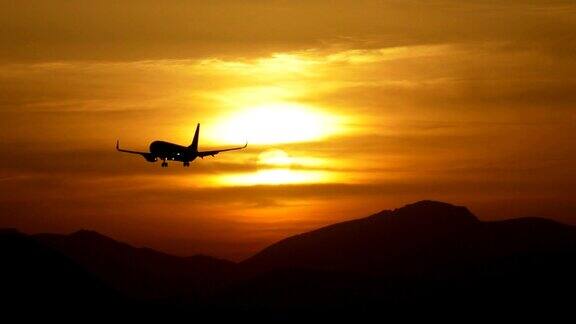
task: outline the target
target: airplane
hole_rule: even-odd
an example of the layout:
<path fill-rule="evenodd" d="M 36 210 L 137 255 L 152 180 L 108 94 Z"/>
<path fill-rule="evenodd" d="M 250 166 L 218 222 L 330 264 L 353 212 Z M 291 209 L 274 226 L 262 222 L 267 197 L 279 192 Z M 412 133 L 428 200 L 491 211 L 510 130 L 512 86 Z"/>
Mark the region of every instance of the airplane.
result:
<path fill-rule="evenodd" d="M 149 162 L 155 162 L 159 159 L 163 161 L 161 165 L 163 167 L 168 167 L 168 161 L 178 161 L 183 162 L 183 167 L 189 167 L 191 162 L 198 157 L 203 158 L 206 156 L 210 156 L 214 157 L 216 154 L 227 151 L 240 150 L 246 148 L 248 144 L 248 142 L 243 146 L 230 148 L 226 149 L 206 151 L 198 151 L 198 145 L 200 128 L 200 124 L 197 125 L 192 143 L 187 147 L 164 141 L 155 141 L 150 144 L 149 147 L 150 152 L 142 152 L 123 149 L 120 148 L 119 140 L 117 140 L 116 146 L 116 150 L 121 152 L 141 155 Z"/>

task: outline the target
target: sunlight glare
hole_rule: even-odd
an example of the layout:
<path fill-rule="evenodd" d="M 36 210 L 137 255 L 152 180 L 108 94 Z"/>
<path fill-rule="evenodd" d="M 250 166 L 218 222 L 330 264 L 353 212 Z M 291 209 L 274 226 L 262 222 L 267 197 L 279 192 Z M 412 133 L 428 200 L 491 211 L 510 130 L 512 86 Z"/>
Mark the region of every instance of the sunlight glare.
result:
<path fill-rule="evenodd" d="M 334 175 L 329 172 L 316 170 L 311 170 L 291 169 L 298 159 L 292 157 L 282 150 L 278 149 L 269 149 L 259 154 L 257 162 L 258 169 L 257 172 L 228 174 L 219 178 L 219 183 L 226 185 L 238 185 L 242 186 L 259 185 L 275 185 L 292 184 L 315 183 L 323 183 L 331 180 Z"/>
<path fill-rule="evenodd" d="M 277 149 L 273 149 L 262 152 L 259 156 L 258 159 L 258 166 L 271 166 L 276 167 L 289 168 L 293 162 L 293 160 L 285 151 Z"/>
<path fill-rule="evenodd" d="M 226 182 L 230 184 L 239 185 L 277 185 L 292 184 L 315 183 L 320 183 L 325 177 L 324 172 L 312 171 L 295 171 L 288 169 L 269 169 L 265 170 L 259 170 L 255 173 L 243 174 L 235 174 L 226 177 Z"/>
<path fill-rule="evenodd" d="M 268 144 L 313 141 L 321 139 L 335 132 L 338 124 L 336 118 L 320 111 L 304 105 L 289 103 L 273 103 L 240 110 L 227 117 L 223 118 L 222 122 L 217 123 L 215 131 L 223 142 L 237 142 L 239 138 L 246 137 L 250 144 Z"/>

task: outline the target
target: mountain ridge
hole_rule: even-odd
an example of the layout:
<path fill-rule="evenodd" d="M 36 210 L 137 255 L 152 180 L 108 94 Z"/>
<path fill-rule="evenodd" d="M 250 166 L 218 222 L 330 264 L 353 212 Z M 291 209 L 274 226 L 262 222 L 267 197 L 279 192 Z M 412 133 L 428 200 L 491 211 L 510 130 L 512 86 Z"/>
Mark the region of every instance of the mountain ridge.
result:
<path fill-rule="evenodd" d="M 0 241 L 13 243 L 0 244 L 0 257 L 14 261 L 10 273 L 15 295 L 19 284 L 34 289 L 25 283 L 30 276 L 38 271 L 38 286 L 57 287 L 41 283 L 50 278 L 42 275 L 43 263 L 54 264 L 66 273 L 75 273 L 75 284 L 68 283 L 55 272 L 49 272 L 71 290 L 76 285 L 99 293 L 98 304 L 109 294 L 113 300 L 126 301 L 137 308 L 146 305 L 153 309 L 190 310 L 212 314 L 223 311 L 266 314 L 302 312 L 306 313 L 377 310 L 384 305 L 393 309 L 400 307 L 440 307 L 447 303 L 465 308 L 480 302 L 496 306 L 507 302 L 524 307 L 564 305 L 563 295 L 576 289 L 576 227 L 543 218 L 528 217 L 496 221 L 480 221 L 465 207 L 434 201 L 425 200 L 390 210 L 384 210 L 370 216 L 330 225 L 280 240 L 241 262 L 236 263 L 207 256 L 178 257 L 144 247 L 134 247 L 90 230 L 80 230 L 67 235 L 46 233 L 27 235 L 12 229 L 0 229 Z M 72 293 L 65 293 L 67 301 Z"/>

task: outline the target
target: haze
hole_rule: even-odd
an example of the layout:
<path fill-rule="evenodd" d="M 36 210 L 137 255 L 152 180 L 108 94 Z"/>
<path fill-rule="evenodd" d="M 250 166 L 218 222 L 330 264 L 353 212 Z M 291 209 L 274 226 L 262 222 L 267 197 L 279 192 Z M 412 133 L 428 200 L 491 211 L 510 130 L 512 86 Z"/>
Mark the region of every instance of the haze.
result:
<path fill-rule="evenodd" d="M 285 1 L 102 1 L 0 1 L 0 155 L 0 227 L 15 227 L 28 232 L 68 232 L 86 227 L 125 241 L 183 255 L 202 253 L 239 260 L 279 239 L 337 221 L 360 217 L 422 199 L 436 199 L 467 206 L 483 220 L 540 215 L 576 224 L 576 77 L 576 3 L 569 1 Z M 189 145 L 197 122 L 202 123 L 201 149 L 225 147 L 250 141 L 249 149 L 194 161 L 189 169 L 173 163 L 167 170 L 138 157 L 118 154 L 113 148 L 118 138 L 124 147 L 146 151 L 148 143 L 158 139 Z"/>

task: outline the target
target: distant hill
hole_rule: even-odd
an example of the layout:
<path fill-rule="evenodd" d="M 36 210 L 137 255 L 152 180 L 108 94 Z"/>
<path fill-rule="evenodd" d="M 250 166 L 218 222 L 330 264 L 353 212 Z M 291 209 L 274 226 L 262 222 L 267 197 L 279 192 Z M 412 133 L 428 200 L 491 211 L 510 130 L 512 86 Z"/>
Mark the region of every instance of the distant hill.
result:
<path fill-rule="evenodd" d="M 128 297 L 141 300 L 154 300 L 182 298 L 190 302 L 215 289 L 229 278 L 233 278 L 235 263 L 207 256 L 179 257 L 160 252 L 147 248 L 136 248 L 130 245 L 119 242 L 93 231 L 81 230 L 69 235 L 47 234 L 38 234 L 31 237 L 47 246 L 66 255 L 74 260 L 80 265 Z"/>
<path fill-rule="evenodd" d="M 0 289 L 2 308 L 4 316 L 9 311 L 32 308 L 38 312 L 45 312 L 51 310 L 57 310 L 64 305 L 69 308 L 86 311 L 93 311 L 102 307 L 110 308 L 120 303 L 122 299 L 113 288 L 103 283 L 96 275 L 92 274 L 73 260 L 62 254 L 45 246 L 32 238 L 12 229 L 1 229 L 0 234 Z"/>
<path fill-rule="evenodd" d="M 467 208 L 434 201 L 422 201 L 394 210 L 387 210 L 366 218 L 336 224 L 281 240 L 241 263 L 240 267 L 252 276 L 230 291 L 228 298 L 245 308 L 277 310 L 289 309 L 293 312 L 306 312 L 321 309 L 331 313 L 363 313 L 381 309 L 385 304 L 388 311 L 411 313 L 413 308 L 439 311 L 448 304 L 452 313 L 465 310 L 477 312 L 480 305 L 487 312 L 501 311 L 527 313 L 531 311 L 569 308 L 573 300 L 571 296 L 576 286 L 576 227 L 540 218 L 523 218 L 490 222 L 479 221 Z"/>
<path fill-rule="evenodd" d="M 486 311 L 504 310 L 526 314 L 532 310 L 570 309 L 576 287 L 576 227 L 540 218 L 523 218 L 490 222 L 479 221 L 467 208 L 434 201 L 422 201 L 394 210 L 387 210 L 368 217 L 332 225 L 281 240 L 239 264 L 206 256 L 183 258 L 144 248 L 137 248 L 91 231 L 82 230 L 68 235 L 47 234 L 25 235 L 13 230 L 0 230 L 0 257 L 7 262 L 0 275 L 10 288 L 2 291 L 3 297 L 16 296 L 12 303 L 39 304 L 55 295 L 57 300 L 84 305 L 129 305 L 138 312 L 161 309 L 162 313 L 189 312 L 196 314 L 227 314 L 259 316 L 269 319 L 283 319 L 300 314 L 333 315 L 368 314 L 381 311 L 410 313 L 413 309 L 441 311 L 446 308 L 475 311 L 480 307 Z"/>
<path fill-rule="evenodd" d="M 524 218 L 493 222 L 480 222 L 467 208 L 434 201 L 421 201 L 395 210 L 386 210 L 369 217 L 336 224 L 285 239 L 266 248 L 240 265 L 259 272 L 281 268 L 302 268 L 392 274 L 410 274 L 425 273 L 443 265 L 481 263 L 494 258 L 510 257 L 517 254 L 576 251 L 576 227 L 565 225 L 549 220 L 537 218 Z"/>

